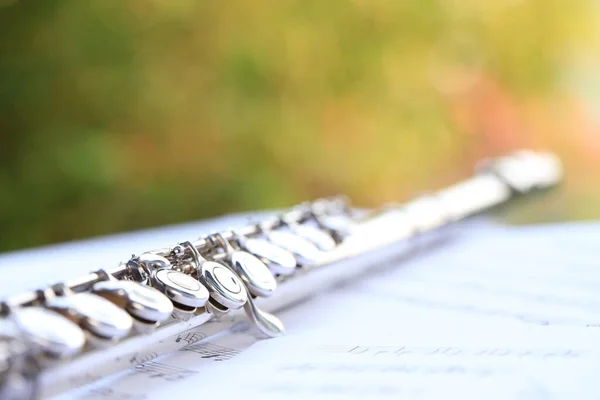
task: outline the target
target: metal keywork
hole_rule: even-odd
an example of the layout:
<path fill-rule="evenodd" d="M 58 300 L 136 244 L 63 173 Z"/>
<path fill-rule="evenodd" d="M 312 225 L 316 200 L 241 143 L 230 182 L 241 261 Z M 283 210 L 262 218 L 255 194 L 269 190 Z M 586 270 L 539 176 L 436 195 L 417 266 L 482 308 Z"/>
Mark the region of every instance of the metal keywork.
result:
<path fill-rule="evenodd" d="M 171 264 L 169 260 L 164 257 L 150 252 L 146 252 L 135 258 L 136 261 L 148 271 L 151 271 L 157 269 L 170 268 Z"/>
<path fill-rule="evenodd" d="M 297 261 L 292 253 L 274 244 L 263 238 L 247 238 L 239 237 L 241 247 L 265 261 L 272 272 L 278 275 L 287 276 L 293 274 L 297 266 Z"/>
<path fill-rule="evenodd" d="M 258 258 L 252 254 L 242 250 L 237 250 L 220 234 L 216 234 L 212 236 L 221 247 L 225 254 L 225 260 L 240 277 L 245 284 L 249 292 L 254 296 L 267 297 L 273 294 L 277 286 L 277 282 L 267 266 Z"/>
<path fill-rule="evenodd" d="M 104 345 L 111 341 L 119 340 L 129 335 L 133 327 L 133 321 L 130 315 L 126 311 L 107 300 L 95 294 L 89 293 L 76 293 L 51 298 L 46 300 L 45 307 L 57 312 L 69 319 L 91 334 L 90 339 L 100 339 L 93 342 L 97 345 Z"/>
<path fill-rule="evenodd" d="M 206 260 L 190 242 L 180 242 L 180 246 L 190 251 L 196 267 L 196 273 L 199 280 L 208 290 L 210 297 L 206 305 L 208 311 L 217 316 L 222 315 L 230 309 L 234 310 L 243 307 L 248 300 L 248 293 L 243 283 L 238 276 L 227 267 L 219 262 Z"/>
<path fill-rule="evenodd" d="M 33 400 L 37 398 L 39 383 L 36 379 L 41 367 L 39 357 L 35 357 L 32 350 L 33 346 L 25 341 L 20 332 L 14 320 L 10 318 L 0 319 L 0 399 L 13 400 L 18 400 L 22 399 Z"/>
<path fill-rule="evenodd" d="M 250 238 L 240 234 L 236 234 L 235 237 L 241 248 L 261 259 L 265 261 L 270 270 L 275 274 L 285 276 L 293 274 L 297 266 L 297 261 L 294 255 L 290 252 L 274 244 L 263 238 L 250 237 Z"/>
<path fill-rule="evenodd" d="M 220 234 L 214 234 L 213 238 L 218 242 L 225 252 L 227 262 L 241 278 L 250 293 L 255 296 L 267 297 L 273 294 L 277 285 L 276 280 L 266 265 L 255 256 L 247 252 L 234 249 L 228 241 Z M 254 302 L 252 296 L 249 296 L 247 301 L 244 305 L 244 309 L 247 315 L 257 328 L 265 335 L 269 337 L 276 337 L 282 335 L 285 331 L 283 324 L 276 316 L 259 309 Z"/>
<path fill-rule="evenodd" d="M 313 225 L 311 222 L 315 223 L 317 221 L 307 221 L 300 223 L 296 221 L 287 219 L 285 214 L 279 217 L 279 219 L 284 226 L 288 228 L 291 232 L 304 239 L 309 241 L 322 251 L 331 251 L 335 248 L 337 244 L 332 235 L 317 226 Z"/>
<path fill-rule="evenodd" d="M 152 287 L 136 282 L 112 279 L 108 279 L 97 283 L 92 288 L 92 292 L 97 295 L 115 304 L 120 308 L 125 310 L 133 319 L 136 330 L 143 332 L 150 332 L 160 324 L 170 318 L 174 308 L 172 303 L 163 293 Z"/>
<path fill-rule="evenodd" d="M 45 308 L 34 306 L 35 307 L 20 308 L 12 310 L 8 318 L 14 322 L 18 329 L 20 337 L 26 342 L 39 349 L 41 354 L 53 358 L 67 358 L 81 352 L 86 342 L 86 337 L 83 330 L 74 322 L 54 311 Z"/>
<path fill-rule="evenodd" d="M 270 338 L 277 337 L 285 333 L 285 327 L 279 318 L 272 314 L 259 309 L 250 297 L 244 307 L 245 311 L 247 315 L 253 323 L 259 330 L 261 333 Z"/>
<path fill-rule="evenodd" d="M 357 226 L 357 220 L 353 217 L 349 199 L 345 196 L 336 196 L 328 199 L 322 199 L 311 202 L 303 203 L 299 207 L 307 210 L 310 217 L 308 219 L 314 221 L 319 229 L 329 234 L 334 240 L 336 244 L 341 242 L 347 237 L 351 235 Z M 290 223 L 287 219 L 283 218 L 286 223 Z"/>
<path fill-rule="evenodd" d="M 159 269 L 152 272 L 151 284 L 171 300 L 174 308 L 173 316 L 178 319 L 183 320 L 188 320 L 193 316 L 197 309 L 205 306 L 209 299 L 209 292 L 200 282 L 189 275 L 181 272 L 169 269 Z"/>
<path fill-rule="evenodd" d="M 145 285 L 149 284 L 150 278 L 153 271 L 158 269 L 171 268 L 170 261 L 166 258 L 152 252 L 146 252 L 137 257 L 133 256 L 126 264 L 130 271 L 130 275 L 134 275 L 137 279 L 134 280 Z M 111 275 L 108 279 L 112 279 Z"/>
<path fill-rule="evenodd" d="M 300 265 L 309 267 L 317 265 L 323 256 L 323 254 L 315 244 L 308 240 L 288 230 L 278 229 L 273 229 L 264 233 L 268 240 L 275 245 L 294 254 Z"/>
<path fill-rule="evenodd" d="M 0 338 L 0 399 L 7 400 L 34 400 L 38 398 L 39 384 L 37 376 L 41 368 L 39 361 L 29 352 L 24 350 L 20 353 L 15 354 L 14 350 L 6 347 L 10 346 L 14 347 L 16 342 L 20 342 L 17 346 L 22 346 L 26 345 L 17 339 L 10 341 L 5 341 Z"/>
<path fill-rule="evenodd" d="M 355 220 L 351 218 L 351 216 L 344 214 L 337 214 L 335 215 L 316 215 L 315 219 L 320 227 L 329 231 L 333 233 L 337 242 L 343 241 L 343 239 L 353 234 L 353 231 L 357 229 L 357 225 Z"/>

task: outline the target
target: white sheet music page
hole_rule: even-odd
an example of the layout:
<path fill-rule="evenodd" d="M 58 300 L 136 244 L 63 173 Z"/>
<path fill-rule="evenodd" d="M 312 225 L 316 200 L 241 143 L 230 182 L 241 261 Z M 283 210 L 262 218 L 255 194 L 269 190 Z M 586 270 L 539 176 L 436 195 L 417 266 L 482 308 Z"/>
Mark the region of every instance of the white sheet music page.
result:
<path fill-rule="evenodd" d="M 415 399 L 468 398 L 552 399 L 557 398 L 600 399 L 600 380 L 596 377 L 600 367 L 600 267 L 599 263 L 600 223 L 565 224 L 528 227 L 508 227 L 480 220 L 458 226 L 455 241 L 430 251 L 426 250 L 379 275 L 365 276 L 330 293 L 324 293 L 279 315 L 287 327 L 286 337 L 258 341 L 253 331 L 230 333 L 209 344 L 196 344 L 192 332 L 177 339 L 191 343 L 187 348 L 58 397 L 62 399 L 110 399 L 145 400 L 169 398 L 188 399 L 213 396 L 224 398 L 303 399 L 408 398 Z"/>

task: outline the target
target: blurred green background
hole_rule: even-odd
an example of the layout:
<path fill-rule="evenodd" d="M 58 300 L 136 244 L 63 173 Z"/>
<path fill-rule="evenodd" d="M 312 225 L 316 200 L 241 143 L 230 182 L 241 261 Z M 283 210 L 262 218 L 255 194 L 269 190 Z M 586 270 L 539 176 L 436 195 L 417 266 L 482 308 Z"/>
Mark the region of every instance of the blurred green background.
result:
<path fill-rule="evenodd" d="M 600 83 L 598 76 L 600 9 L 598 0 L 397 0 L 255 1 L 130 0 L 0 0 L 0 250 L 16 249 L 96 235 L 198 219 L 230 212 L 287 206 L 320 196 L 345 192 L 359 206 L 409 198 L 469 175 L 476 160 L 523 146 L 555 150 L 565 159 L 569 181 L 553 199 L 515 214 L 517 220 L 533 222 L 600 218 Z"/>

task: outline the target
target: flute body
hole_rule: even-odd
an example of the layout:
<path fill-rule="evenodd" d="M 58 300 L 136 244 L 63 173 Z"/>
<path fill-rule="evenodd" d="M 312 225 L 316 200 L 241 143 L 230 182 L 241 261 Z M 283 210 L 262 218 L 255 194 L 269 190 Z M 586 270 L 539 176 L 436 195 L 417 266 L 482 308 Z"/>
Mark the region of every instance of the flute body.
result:
<path fill-rule="evenodd" d="M 239 324 L 251 324 L 266 336 L 273 337 L 284 333 L 283 325 L 273 314 L 306 298 L 325 293 L 344 281 L 358 280 L 375 272 L 389 260 L 427 243 L 434 231 L 504 203 L 514 197 L 554 186 L 562 179 L 562 168 L 558 158 L 548 153 L 523 151 L 493 160 L 482 166 L 474 178 L 405 204 L 388 206 L 369 212 L 353 210 L 344 198 L 323 199 L 301 205 L 283 214 L 239 230 L 216 233 L 192 242 L 186 241 L 167 248 L 146 252 L 111 270 L 98 270 L 85 277 L 7 299 L 2 303 L 3 318 L 0 322 L 0 399 L 25 399 L 49 397 L 191 344 L 180 339 L 182 334 L 193 332 L 197 342 L 206 341 Z"/>

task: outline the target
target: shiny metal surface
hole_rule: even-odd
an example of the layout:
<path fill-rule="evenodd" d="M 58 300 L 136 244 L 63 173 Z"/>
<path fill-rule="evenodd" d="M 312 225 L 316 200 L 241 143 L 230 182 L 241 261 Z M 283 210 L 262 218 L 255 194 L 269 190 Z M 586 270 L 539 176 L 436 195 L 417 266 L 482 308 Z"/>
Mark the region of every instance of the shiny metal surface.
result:
<path fill-rule="evenodd" d="M 209 299 L 209 292 L 199 281 L 184 273 L 166 269 L 160 269 L 153 272 L 153 285 L 163 293 L 170 299 L 175 302 L 190 307 L 203 307 Z"/>
<path fill-rule="evenodd" d="M 225 260 L 238 275 L 242 280 L 251 294 L 256 296 L 267 297 L 273 294 L 277 286 L 275 278 L 266 265 L 259 259 L 255 256 L 245 251 L 235 249 L 231 245 L 221 234 L 215 234 L 215 239 L 223 249 L 225 256 Z"/>
<path fill-rule="evenodd" d="M 260 331 L 264 335 L 271 338 L 280 336 L 286 332 L 282 321 L 274 315 L 258 308 L 252 298 L 248 298 L 248 300 L 244 305 L 244 309 L 248 317 L 251 321 Z"/>
<path fill-rule="evenodd" d="M 167 258 L 150 252 L 146 252 L 141 254 L 137 259 L 137 260 L 141 265 L 150 270 L 168 268 L 171 266 L 170 262 Z"/>
<path fill-rule="evenodd" d="M 414 227 L 415 231 L 421 233 L 430 231 L 446 224 L 451 220 L 451 216 L 448 213 L 444 205 L 441 201 L 439 197 L 435 195 L 425 196 L 414 200 L 410 202 L 403 207 L 406 216 L 409 220 L 410 225 Z"/>
<path fill-rule="evenodd" d="M 277 246 L 282 248 L 294 254 L 301 264 L 311 266 L 317 265 L 323 256 L 318 247 L 308 240 L 298 235 L 287 230 L 276 229 L 265 233 L 269 241 Z"/>
<path fill-rule="evenodd" d="M 300 237 L 309 241 L 318 247 L 321 251 L 332 251 L 336 247 L 336 243 L 332 236 L 323 230 L 311 225 L 305 224 L 293 224 L 289 226 L 292 232 Z"/>
<path fill-rule="evenodd" d="M 244 251 L 236 250 L 220 233 L 213 236 L 217 243 L 219 243 L 225 254 L 225 260 L 239 276 L 249 292 L 254 296 L 267 297 L 273 294 L 277 286 L 275 278 L 271 272 L 265 264 L 255 256 Z M 248 296 L 247 300 L 244 304 L 244 309 L 251 322 L 259 329 L 259 331 L 268 337 L 274 337 L 279 336 L 285 332 L 283 324 L 276 316 L 262 310 L 256 306 L 252 297 Z"/>
<path fill-rule="evenodd" d="M 125 281 L 110 280 L 96 283 L 92 288 L 92 292 L 99 296 L 104 298 L 124 309 L 135 318 L 152 323 L 161 322 L 169 318 L 173 310 L 173 305 L 169 299 L 161 292 L 151 287 L 135 282 Z"/>
<path fill-rule="evenodd" d="M 276 280 L 266 265 L 262 261 L 252 254 L 242 251 L 234 251 L 229 257 L 229 262 L 232 267 L 246 285 L 250 293 L 256 296 L 266 297 L 270 296 L 275 292 L 277 285 Z"/>
<path fill-rule="evenodd" d="M 274 273 L 286 276 L 292 274 L 296 268 L 297 264 L 296 259 L 292 253 L 262 238 L 246 238 L 240 243 L 242 248 L 260 258 L 265 260 L 269 263 L 269 267 Z"/>
<path fill-rule="evenodd" d="M 357 222 L 347 215 L 324 215 L 318 217 L 318 223 L 324 228 L 332 231 L 343 237 L 350 236 L 357 227 Z"/>
<path fill-rule="evenodd" d="M 208 306 L 209 311 L 219 314 L 228 310 L 226 309 L 236 309 L 240 308 L 247 302 L 248 296 L 246 289 L 239 277 L 224 265 L 218 262 L 206 260 L 190 242 L 181 242 L 182 249 L 177 253 L 184 253 L 185 248 L 190 250 L 194 261 L 196 265 L 197 273 L 199 281 L 207 288 L 210 295 Z"/>
<path fill-rule="evenodd" d="M 41 349 L 43 353 L 55 358 L 63 358 L 72 356 L 82 351 L 86 341 L 85 335 L 82 329 L 74 323 L 56 312 L 40 307 L 27 307 L 29 308 L 16 309 L 12 311 L 10 317 L 18 327 L 21 337 L 32 345 L 37 346 Z"/>
<path fill-rule="evenodd" d="M 563 176 L 563 169 L 560 160 L 553 154 L 546 152 L 536 152 L 528 150 L 522 150 L 510 155 L 483 162 L 481 166 L 481 170 L 495 174 L 514 191 L 518 193 L 525 193 L 534 189 L 542 189 L 555 185 L 560 182 Z"/>
<path fill-rule="evenodd" d="M 31 355 L 32 350 L 35 351 L 35 346 L 26 342 L 20 333 L 15 321 L 9 318 L 0 319 L 0 399 L 7 400 L 35 399 L 37 397 L 38 383 L 35 377 L 40 371 L 40 365 Z"/>
<path fill-rule="evenodd" d="M 120 339 L 128 335 L 133 327 L 133 321 L 127 312 L 106 299 L 91 293 L 80 293 L 72 295 L 55 297 L 48 300 L 45 305 L 47 308 L 51 309 L 72 320 L 86 330 L 99 337 L 111 340 L 116 339 Z"/>
<path fill-rule="evenodd" d="M 224 265 L 217 262 L 208 261 L 202 264 L 199 278 L 201 283 L 207 288 L 212 298 L 220 304 L 229 309 L 237 309 L 242 307 L 248 300 L 248 294 L 240 278 Z"/>

